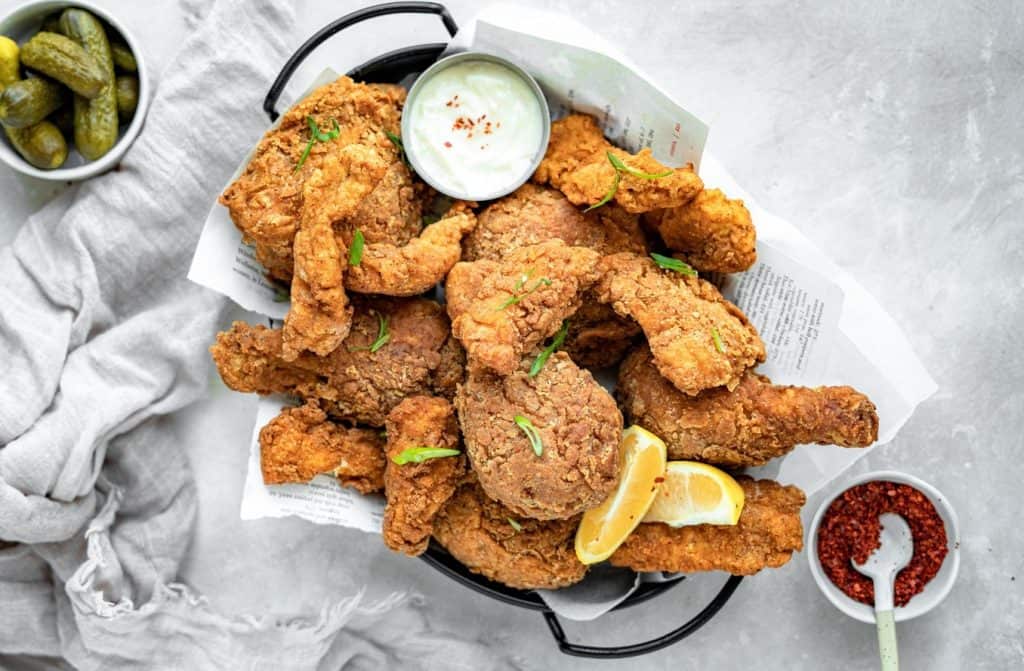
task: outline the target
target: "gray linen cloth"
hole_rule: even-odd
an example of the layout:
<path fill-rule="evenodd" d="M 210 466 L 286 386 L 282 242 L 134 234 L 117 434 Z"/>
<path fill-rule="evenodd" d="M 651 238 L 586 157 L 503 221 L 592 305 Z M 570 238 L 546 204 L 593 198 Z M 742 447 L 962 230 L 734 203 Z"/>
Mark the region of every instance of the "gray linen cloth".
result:
<path fill-rule="evenodd" d="M 143 132 L 117 170 L 73 188 L 27 221 L 12 245 L 0 253 L 0 664 L 72 665 L 84 669 L 220 669 L 509 668 L 480 645 L 430 630 L 415 598 L 397 595 L 381 603 L 365 604 L 357 593 L 309 616 L 282 620 L 270 615 L 223 615 L 175 579 L 195 526 L 196 494 L 187 459 L 166 428 L 166 415 L 198 399 L 207 387 L 210 371 L 207 348 L 227 307 L 223 299 L 185 280 L 189 260 L 206 213 L 237 162 L 259 138 L 266 125 L 260 99 L 297 40 L 289 2 L 223 0 L 210 8 L 186 4 L 194 30 L 162 77 Z"/>

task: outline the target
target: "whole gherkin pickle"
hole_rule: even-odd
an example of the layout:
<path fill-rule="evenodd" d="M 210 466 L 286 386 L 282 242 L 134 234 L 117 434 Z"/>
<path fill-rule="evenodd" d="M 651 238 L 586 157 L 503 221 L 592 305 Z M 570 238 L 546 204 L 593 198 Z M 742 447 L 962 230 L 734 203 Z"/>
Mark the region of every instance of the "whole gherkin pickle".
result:
<path fill-rule="evenodd" d="M 61 106 L 64 100 L 63 88 L 55 82 L 40 78 L 33 78 L 15 82 L 7 86 L 0 95 L 0 123 L 13 128 L 24 128 L 40 122 Z"/>
<path fill-rule="evenodd" d="M 110 47 L 114 64 L 117 69 L 127 72 L 137 72 L 137 64 L 134 55 L 128 46 L 122 42 L 116 41 L 111 41 Z"/>
<path fill-rule="evenodd" d="M 116 90 L 118 115 L 122 123 L 126 123 L 130 121 L 133 116 L 138 103 L 139 87 L 139 82 L 137 77 L 130 75 L 120 75 L 116 77 Z"/>
<path fill-rule="evenodd" d="M 41 169 L 48 170 L 60 167 L 67 158 L 68 149 L 66 141 L 58 128 L 52 123 L 48 121 L 42 121 L 29 127 L 20 129 L 4 127 L 5 132 L 11 143 L 21 156 L 32 165 Z"/>
<path fill-rule="evenodd" d="M 105 83 L 99 94 L 91 99 L 76 95 L 74 101 L 74 141 L 80 154 L 90 160 L 95 160 L 107 153 L 117 140 L 118 115 L 113 62 L 109 42 L 101 22 L 90 13 L 81 9 L 72 8 L 64 11 L 60 19 L 61 30 L 84 48 L 86 52 L 98 62 L 103 72 Z"/>
<path fill-rule="evenodd" d="M 105 72 L 98 60 L 85 49 L 82 44 L 64 35 L 47 32 L 39 32 L 21 47 L 20 61 L 25 67 L 35 70 L 63 83 L 78 95 L 87 98 L 97 97 L 108 82 Z"/>

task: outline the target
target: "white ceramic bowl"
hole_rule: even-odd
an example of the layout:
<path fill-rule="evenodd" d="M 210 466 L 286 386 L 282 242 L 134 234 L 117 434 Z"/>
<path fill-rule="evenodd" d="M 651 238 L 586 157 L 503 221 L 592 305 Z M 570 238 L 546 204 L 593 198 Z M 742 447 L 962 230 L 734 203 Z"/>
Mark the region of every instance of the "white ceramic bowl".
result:
<path fill-rule="evenodd" d="M 820 522 L 833 501 L 851 487 L 871 481 L 888 481 L 910 485 L 925 494 L 935 507 L 945 526 L 949 551 L 939 571 L 933 579 L 927 583 L 923 591 L 912 598 L 907 605 L 895 609 L 895 620 L 899 622 L 912 619 L 928 612 L 940 604 L 950 592 L 958 574 L 960 560 L 959 555 L 960 536 L 958 520 L 954 510 L 948 501 L 937 489 L 915 477 L 895 471 L 876 471 L 861 476 L 849 482 L 822 503 L 816 513 L 810 526 L 807 542 L 809 546 L 807 555 L 812 574 L 820 590 L 839 610 L 862 622 L 875 624 L 874 608 L 854 600 L 844 593 L 826 576 L 820 563 L 817 551 L 817 539 Z"/>
<path fill-rule="evenodd" d="M 119 128 L 119 139 L 105 155 L 94 161 L 87 161 L 74 148 L 69 137 L 69 155 L 63 166 L 53 170 L 44 170 L 36 168 L 23 159 L 0 132 L 0 160 L 19 172 L 30 176 L 53 181 L 71 181 L 85 179 L 104 172 L 115 166 L 130 147 L 142 129 L 149 105 L 151 84 L 142 49 L 136 39 L 126 27 L 107 11 L 87 1 L 73 1 L 45 0 L 22 4 L 0 20 L 0 33 L 22 44 L 38 30 L 44 18 L 50 14 L 68 7 L 77 7 L 87 10 L 105 21 L 117 31 L 132 51 L 138 66 L 139 96 L 136 110 L 130 125 Z"/>

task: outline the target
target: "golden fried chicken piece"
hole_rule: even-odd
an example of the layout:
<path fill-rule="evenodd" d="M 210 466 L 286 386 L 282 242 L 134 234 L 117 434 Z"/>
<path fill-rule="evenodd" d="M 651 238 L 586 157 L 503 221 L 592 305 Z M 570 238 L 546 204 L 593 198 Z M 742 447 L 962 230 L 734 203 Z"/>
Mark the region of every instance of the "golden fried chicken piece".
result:
<path fill-rule="evenodd" d="M 406 246 L 398 246 L 388 243 L 366 244 L 359 265 L 349 267 L 344 286 L 353 292 L 378 294 L 392 296 L 411 296 L 423 293 L 441 282 L 461 256 L 461 238 L 476 225 L 476 218 L 468 203 L 456 203 L 442 219 L 424 229 L 420 236 L 412 240 Z"/>
<path fill-rule="evenodd" d="M 683 393 L 695 395 L 706 389 L 720 386 L 735 389 L 745 370 L 765 359 L 765 348 L 756 330 L 737 307 L 725 300 L 713 285 L 703 280 L 660 269 L 651 259 L 626 253 L 605 257 L 599 265 L 603 275 L 594 288 L 599 300 L 610 305 L 620 314 L 634 318 L 646 335 L 658 369 Z"/>
<path fill-rule="evenodd" d="M 587 567 L 577 559 L 574 548 L 574 538 L 580 517 L 559 520 L 539 521 L 518 516 L 511 510 L 488 497 L 478 483 L 471 481 L 461 486 L 441 511 L 434 523 L 434 538 L 456 559 L 472 571 L 489 579 L 517 589 L 555 589 L 575 584 L 585 576 Z"/>
<path fill-rule="evenodd" d="M 421 555 L 426 549 L 433 530 L 434 519 L 465 476 L 467 467 L 465 455 L 433 458 L 419 463 L 396 464 L 394 460 L 406 449 L 422 447 L 460 449 L 459 430 L 451 404 L 446 399 L 426 396 L 409 396 L 389 413 L 386 424 L 387 436 L 387 464 L 385 474 L 385 491 L 387 500 L 382 531 L 384 542 L 391 550 L 413 556 Z"/>
<path fill-rule="evenodd" d="M 274 278 L 287 281 L 293 276 L 292 248 L 301 213 L 304 182 L 311 173 L 320 168 L 323 159 L 354 143 L 374 148 L 392 163 L 400 163 L 400 155 L 383 131 L 399 132 L 401 106 L 405 98 L 394 90 L 355 83 L 346 76 L 319 88 L 283 115 L 279 124 L 267 132 L 257 147 L 244 172 L 225 190 L 220 199 L 246 242 L 254 244 L 257 258 Z M 307 117 L 312 117 L 320 129 L 331 130 L 336 120 L 340 135 L 331 141 L 314 143 L 301 167 L 296 169 L 311 137 Z M 419 224 L 418 218 L 410 235 L 417 233 Z M 369 231 L 363 231 L 370 241 Z"/>
<path fill-rule="evenodd" d="M 219 334 L 211 352 L 225 384 L 236 391 L 261 393 L 290 393 L 305 399 L 318 399 L 329 415 L 382 427 L 387 414 L 408 395 L 450 393 L 452 381 L 462 376 L 459 350 L 452 345 L 448 320 L 440 304 L 426 299 L 376 299 L 371 302 L 354 296 L 353 326 L 348 337 L 333 353 L 325 357 L 304 353 L 292 362 L 283 360 L 281 331 L 236 322 L 229 331 Z M 386 320 L 386 342 L 373 353 L 369 348 L 380 339 L 381 323 Z M 449 370 L 447 366 L 459 366 L 459 370 Z"/>
<path fill-rule="evenodd" d="M 611 152 L 630 168 L 649 174 L 663 173 L 668 169 L 652 157 L 650 149 L 644 148 L 636 156 L 612 146 L 604 137 L 601 129 L 594 118 L 586 115 L 572 114 L 552 124 L 549 144 L 545 157 L 532 178 L 534 182 L 551 184 L 563 192 L 572 203 L 578 205 L 592 205 L 601 201 L 615 182 L 617 172 L 606 154 Z M 625 172 L 621 174 L 613 200 L 628 212 L 636 214 L 657 209 L 678 207 L 696 196 L 704 185 L 690 165 L 672 170 L 671 174 L 654 179 L 645 179 Z"/>
<path fill-rule="evenodd" d="M 864 395 L 847 386 L 812 388 L 774 385 L 765 377 L 748 370 L 732 393 L 724 388 L 709 389 L 696 396 L 689 396 L 681 392 L 659 373 L 650 350 L 644 345 L 629 355 L 620 369 L 616 394 L 631 421 L 655 433 L 666 443 L 669 459 L 696 460 L 732 468 L 758 466 L 787 453 L 799 444 L 832 444 L 847 447 L 865 447 L 877 440 L 878 418 L 874 404 Z"/>
<path fill-rule="evenodd" d="M 294 360 L 301 351 L 307 350 L 322 356 L 330 354 L 348 334 L 351 324 L 351 312 L 343 285 L 343 276 L 347 261 L 346 249 L 337 245 L 332 223 L 351 214 L 383 175 L 388 163 L 373 149 L 356 143 L 324 158 L 319 168 L 311 172 L 303 187 L 304 194 L 300 227 L 294 240 L 295 274 L 292 282 L 291 305 L 283 326 L 283 355 L 286 360 Z"/>
<path fill-rule="evenodd" d="M 486 274 L 471 269 L 459 272 L 446 286 L 449 313 L 453 318 L 452 331 L 465 347 L 469 357 L 503 374 L 509 374 L 516 369 L 523 355 L 559 329 L 563 320 L 579 308 L 581 293 L 595 281 L 598 254 L 592 250 L 568 246 L 559 239 L 515 250 L 498 263 L 482 261 Z"/>
<path fill-rule="evenodd" d="M 429 190 L 421 183 L 414 183 L 412 173 L 402 160 L 394 159 L 390 164 L 385 174 L 368 196 L 363 199 L 355 211 L 343 221 L 335 223 L 336 234 L 340 235 L 339 246 L 350 247 L 355 230 L 362 232 L 366 244 L 389 243 L 398 246 L 404 246 L 421 232 L 423 225 L 423 204 Z"/>
<path fill-rule="evenodd" d="M 334 475 L 342 485 L 366 494 L 384 489 L 385 468 L 384 442 L 378 430 L 359 428 L 348 428 L 332 422 L 316 401 L 308 401 L 303 406 L 284 409 L 260 431 L 261 463 L 263 479 L 266 484 L 304 483 L 321 473 Z"/>
<path fill-rule="evenodd" d="M 753 575 L 765 567 L 777 568 L 788 562 L 792 554 L 803 549 L 803 534 L 800 511 L 805 501 L 805 494 L 795 486 L 784 486 L 769 480 L 755 480 L 741 475 L 737 480 L 745 492 L 745 502 L 737 526 L 700 525 L 675 528 L 659 523 L 642 523 L 610 557 L 610 564 L 631 568 L 636 571 L 660 571 L 690 573 L 704 571 L 721 570 L 737 575 Z"/>
<path fill-rule="evenodd" d="M 651 212 L 645 215 L 646 221 L 657 229 L 668 247 L 674 251 L 682 253 L 686 261 L 697 270 L 708 272 L 732 273 L 747 270 L 756 262 L 756 232 L 749 213 L 742 200 L 728 198 L 718 189 L 705 189 L 689 202 L 679 207 Z"/>
<path fill-rule="evenodd" d="M 477 227 L 466 238 L 463 244 L 463 261 L 473 261 L 481 259 L 500 260 L 513 250 L 558 238 L 570 246 L 587 247 L 604 255 L 624 251 L 633 251 L 640 254 L 646 253 L 646 243 L 636 217 L 611 204 L 585 215 L 569 202 L 562 193 L 554 189 L 527 183 L 511 194 L 493 203 L 480 213 Z"/>
<path fill-rule="evenodd" d="M 612 397 L 593 378 L 590 373 L 577 367 L 564 352 L 555 352 L 535 377 L 528 376 L 534 357 L 525 358 L 511 375 L 501 376 L 483 367 L 470 365 L 468 379 L 459 389 L 455 402 L 470 460 L 483 488 L 489 495 L 518 513 L 536 519 L 564 519 L 599 505 L 616 486 L 619 476 L 618 448 L 623 427 L 621 415 Z M 517 416 L 527 420 L 539 439 L 539 446 L 533 446 L 523 423 Z"/>

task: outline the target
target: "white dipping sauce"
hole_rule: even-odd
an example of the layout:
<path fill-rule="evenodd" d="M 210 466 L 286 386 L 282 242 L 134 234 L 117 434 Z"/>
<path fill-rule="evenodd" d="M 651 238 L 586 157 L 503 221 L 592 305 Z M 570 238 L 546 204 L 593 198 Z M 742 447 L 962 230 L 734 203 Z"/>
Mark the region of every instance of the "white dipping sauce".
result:
<path fill-rule="evenodd" d="M 471 199 L 481 199 L 509 192 L 525 180 L 538 153 L 543 152 L 544 111 L 533 90 L 516 72 L 497 63 L 480 60 L 466 60 L 443 69 L 429 76 L 405 111 L 410 117 L 404 144 L 422 178 L 446 194 Z"/>

